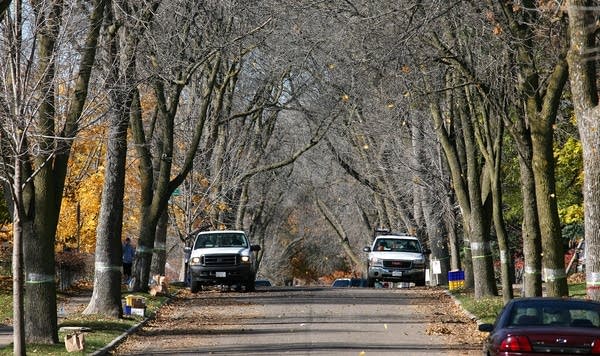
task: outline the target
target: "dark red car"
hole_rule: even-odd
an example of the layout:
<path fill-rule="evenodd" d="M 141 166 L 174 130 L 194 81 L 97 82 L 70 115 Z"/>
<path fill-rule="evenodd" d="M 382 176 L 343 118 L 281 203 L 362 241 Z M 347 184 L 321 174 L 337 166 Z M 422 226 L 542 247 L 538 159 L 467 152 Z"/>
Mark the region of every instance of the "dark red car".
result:
<path fill-rule="evenodd" d="M 600 303 L 588 300 L 579 299 L 534 297 L 532 298 L 520 298 L 510 301 L 502 310 L 494 324 L 479 324 L 479 331 L 490 332 L 485 342 L 483 348 L 484 355 L 492 356 L 499 355 L 505 356 L 552 355 L 600 355 Z"/>

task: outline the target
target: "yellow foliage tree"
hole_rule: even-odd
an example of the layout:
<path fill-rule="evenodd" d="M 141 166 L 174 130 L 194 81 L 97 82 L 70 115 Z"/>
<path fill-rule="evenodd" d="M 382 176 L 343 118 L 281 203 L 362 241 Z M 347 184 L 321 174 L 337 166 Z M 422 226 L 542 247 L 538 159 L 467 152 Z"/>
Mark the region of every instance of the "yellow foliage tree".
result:
<path fill-rule="evenodd" d="M 557 194 L 559 198 L 559 215 L 563 224 L 581 224 L 584 219 L 582 190 L 584 173 L 583 169 L 582 150 L 581 141 L 573 137 L 569 137 L 562 146 L 555 148 L 554 153 L 556 164 Z"/>
<path fill-rule="evenodd" d="M 56 251 L 62 251 L 70 249 L 77 249 L 83 252 L 94 252 L 96 244 L 96 231 L 101 200 L 101 196 L 104 179 L 105 133 L 107 129 L 103 124 L 85 129 L 74 143 L 72 152 L 69 162 L 69 168 L 61 208 L 61 215 L 57 230 Z M 126 173 L 126 187 L 124 203 L 123 235 L 135 239 L 139 219 L 135 201 L 139 194 L 139 181 L 135 169 L 129 169 Z M 134 162 L 136 158 L 130 157 L 130 161 Z"/>
<path fill-rule="evenodd" d="M 69 249 L 78 249 L 83 252 L 93 252 L 95 245 L 95 240 L 98 213 L 100 204 L 103 181 L 103 166 L 104 146 L 103 141 L 105 127 L 101 126 L 87 128 L 74 143 L 71 156 L 69 160 L 69 165 L 61 207 L 61 214 L 57 230 L 56 247 L 57 252 Z"/>

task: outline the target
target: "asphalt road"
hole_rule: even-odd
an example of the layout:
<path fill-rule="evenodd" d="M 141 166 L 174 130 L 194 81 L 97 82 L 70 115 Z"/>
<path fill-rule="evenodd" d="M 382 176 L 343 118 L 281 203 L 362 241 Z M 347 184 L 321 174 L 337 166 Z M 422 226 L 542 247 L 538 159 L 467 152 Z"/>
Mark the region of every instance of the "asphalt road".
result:
<path fill-rule="evenodd" d="M 220 292 L 216 291 L 201 292 L 195 295 L 187 293 L 180 297 L 140 331 L 130 337 L 113 352 L 118 355 L 354 355 L 477 355 L 481 352 L 465 345 L 454 344 L 443 336 L 426 334 L 426 327 L 440 306 L 430 295 L 417 288 L 392 290 L 387 289 L 275 288 L 260 289 L 255 293 Z"/>

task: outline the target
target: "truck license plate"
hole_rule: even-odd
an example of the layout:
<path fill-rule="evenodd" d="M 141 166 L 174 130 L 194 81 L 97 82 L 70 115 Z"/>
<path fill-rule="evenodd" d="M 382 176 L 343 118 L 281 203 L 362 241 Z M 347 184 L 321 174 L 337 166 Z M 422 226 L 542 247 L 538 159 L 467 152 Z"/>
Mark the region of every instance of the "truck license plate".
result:
<path fill-rule="evenodd" d="M 225 278 L 226 276 L 226 272 L 216 272 L 216 277 L 219 278 Z"/>
<path fill-rule="evenodd" d="M 401 277 L 402 275 L 402 271 L 392 271 L 392 276 L 395 277 Z"/>

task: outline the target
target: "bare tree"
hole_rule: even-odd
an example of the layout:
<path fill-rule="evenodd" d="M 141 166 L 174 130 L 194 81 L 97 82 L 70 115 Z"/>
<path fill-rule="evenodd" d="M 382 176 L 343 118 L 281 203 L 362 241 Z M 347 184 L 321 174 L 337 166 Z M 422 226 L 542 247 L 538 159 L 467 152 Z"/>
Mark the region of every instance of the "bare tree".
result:
<path fill-rule="evenodd" d="M 96 242 L 94 286 L 92 297 L 83 314 L 101 313 L 114 317 L 122 317 L 121 290 L 121 263 L 122 259 L 121 242 L 127 144 L 127 131 L 132 103 L 136 93 L 134 80 L 136 72 L 137 49 L 142 35 L 153 17 L 160 1 L 151 2 L 139 8 L 126 1 L 114 1 L 107 11 L 109 15 L 107 30 L 108 51 L 107 56 L 109 74 L 107 83 L 109 91 L 108 98 L 109 102 L 108 117 L 110 127 L 107 141 L 106 165 Z M 132 18 L 136 21 L 125 21 L 124 18 Z"/>
<path fill-rule="evenodd" d="M 596 24 L 600 8 L 596 1 L 576 0 L 571 0 L 568 5 L 570 44 L 568 57 L 571 88 L 580 136 L 582 140 L 585 176 L 584 180 L 585 232 L 586 279 L 587 295 L 591 300 L 600 300 L 600 257 L 598 247 L 600 243 L 600 233 L 598 217 L 600 213 L 600 160 L 598 148 L 600 144 L 599 99 L 597 89 L 597 59 L 590 55 L 598 49 L 598 42 L 595 33 L 597 28 Z"/>
<path fill-rule="evenodd" d="M 25 317 L 17 316 L 15 328 L 15 345 L 17 352 L 25 352 L 23 341 L 43 343 L 54 343 L 58 341 L 58 333 L 56 311 L 56 289 L 54 275 L 54 242 L 67 166 L 72 140 L 77 133 L 83 110 L 87 100 L 88 86 L 94 62 L 99 32 L 103 17 L 104 0 L 91 2 L 84 16 L 74 15 L 75 8 L 66 5 L 61 1 L 14 2 L 10 10 L 3 19 L 3 27 L 6 49 L 1 65 L 6 76 L 2 78 L 2 114 L 4 124 L 16 125 L 14 129 L 3 125 L 3 130 L 14 134 L 2 136 L 3 147 L 14 149 L 2 151 L 5 168 L 3 175 L 14 187 L 12 199 L 17 217 L 17 228 L 23 227 L 16 235 L 15 258 L 20 258 L 21 242 L 23 249 L 25 299 L 17 295 L 14 301 L 16 313 L 24 312 Z M 73 77 L 68 77 L 60 61 L 62 53 L 79 53 L 79 69 Z M 80 51 L 76 51 L 78 43 L 67 42 L 65 34 L 77 26 L 83 26 L 85 38 L 72 37 L 82 45 Z M 57 100 L 58 79 L 66 80 L 64 88 L 72 88 L 68 92 L 68 106 Z M 35 25 L 29 28 L 32 36 L 23 36 L 25 23 Z M 19 280 L 21 264 L 16 260 L 17 282 Z M 11 145 L 7 140 L 10 136 L 15 139 Z M 21 285 L 16 285 L 16 292 L 21 292 Z M 89 14 L 88 22 L 81 22 L 84 18 Z M 24 320 L 24 336 L 23 327 L 19 320 Z"/>
<path fill-rule="evenodd" d="M 556 58 L 542 66 L 537 62 L 536 53 L 537 45 L 544 45 L 534 40 L 538 30 L 537 25 L 544 22 L 544 12 L 553 17 L 554 10 L 544 11 L 536 6 L 533 1 L 527 1 L 521 9 L 516 11 L 511 5 L 498 3 L 506 22 L 506 29 L 518 40 L 513 43 L 516 50 L 516 62 L 520 73 L 517 89 L 525 104 L 521 120 L 527 120 L 530 127 L 532 154 L 532 165 L 540 232 L 542 237 L 543 263 L 543 272 L 546 283 L 547 295 L 566 296 L 568 291 L 564 266 L 564 253 L 561 237 L 561 230 L 557 204 L 554 170 L 553 143 L 553 130 L 563 91 L 568 78 L 566 55 L 565 21 L 550 21 L 552 30 L 557 34 L 548 37 L 558 49 Z"/>

